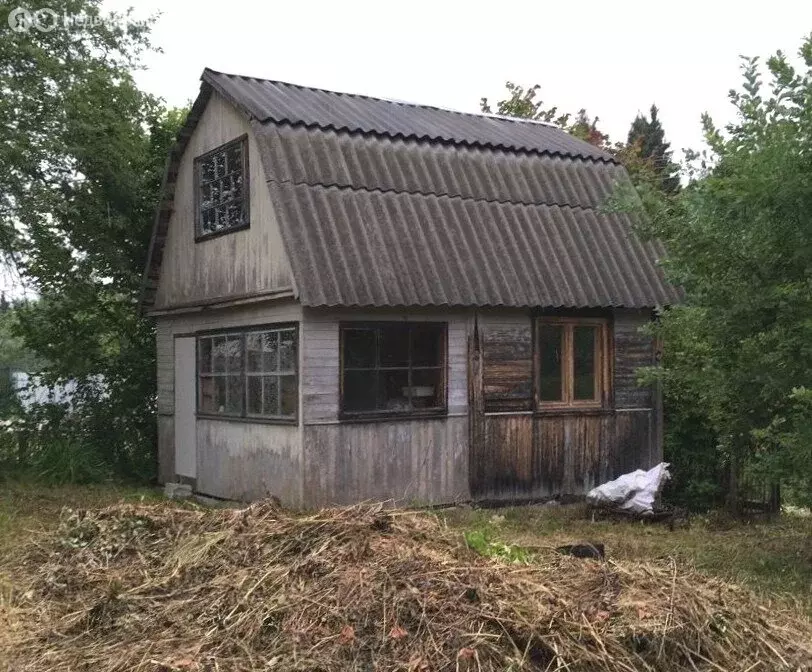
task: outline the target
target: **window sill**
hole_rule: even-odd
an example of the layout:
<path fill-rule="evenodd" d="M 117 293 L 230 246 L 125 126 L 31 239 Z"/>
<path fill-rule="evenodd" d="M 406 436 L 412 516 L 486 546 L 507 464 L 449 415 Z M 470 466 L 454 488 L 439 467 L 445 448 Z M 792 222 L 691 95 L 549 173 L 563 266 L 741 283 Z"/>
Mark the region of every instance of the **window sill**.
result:
<path fill-rule="evenodd" d="M 238 226 L 227 228 L 213 233 L 203 234 L 195 234 L 195 243 L 197 243 L 213 239 L 235 232 L 245 230 L 250 228 L 250 221 L 248 223 Z"/>
<path fill-rule="evenodd" d="M 342 424 L 404 421 L 433 419 L 443 419 L 448 417 L 448 409 L 442 409 L 430 411 L 398 412 L 362 413 L 339 413 L 339 421 Z"/>
<path fill-rule="evenodd" d="M 255 424 L 277 425 L 290 426 L 298 426 L 299 422 L 298 418 L 289 418 L 291 419 L 244 416 L 238 416 L 219 414 L 214 414 L 196 413 L 196 419 L 201 420 L 212 420 L 232 423 Z"/>
<path fill-rule="evenodd" d="M 540 407 L 534 410 L 533 414 L 537 417 L 542 416 L 571 415 L 610 415 L 614 413 L 614 409 L 605 407 L 586 405 L 584 406 L 554 406 Z"/>

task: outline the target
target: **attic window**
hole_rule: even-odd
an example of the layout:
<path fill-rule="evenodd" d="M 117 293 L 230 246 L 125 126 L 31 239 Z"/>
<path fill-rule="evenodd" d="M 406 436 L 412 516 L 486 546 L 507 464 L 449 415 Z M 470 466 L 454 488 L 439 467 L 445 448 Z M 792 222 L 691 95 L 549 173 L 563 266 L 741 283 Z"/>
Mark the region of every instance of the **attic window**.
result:
<path fill-rule="evenodd" d="M 249 204 L 248 153 L 247 136 L 243 136 L 194 159 L 195 178 L 196 238 L 198 240 L 249 227 Z"/>

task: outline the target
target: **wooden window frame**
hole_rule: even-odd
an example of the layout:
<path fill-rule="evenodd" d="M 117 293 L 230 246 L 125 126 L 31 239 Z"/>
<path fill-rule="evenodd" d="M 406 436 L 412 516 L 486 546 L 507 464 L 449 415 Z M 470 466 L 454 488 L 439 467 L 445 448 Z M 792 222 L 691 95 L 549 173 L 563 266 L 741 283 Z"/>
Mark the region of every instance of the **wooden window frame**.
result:
<path fill-rule="evenodd" d="M 202 154 L 194 158 L 193 164 L 194 214 L 195 238 L 196 243 L 250 228 L 251 215 L 250 210 L 250 172 L 248 135 L 247 133 Z M 219 231 L 208 233 L 202 233 L 202 209 L 201 194 L 200 167 L 201 163 L 216 154 L 226 152 L 235 145 L 241 145 L 243 181 L 243 193 L 242 197 L 245 222 L 239 225 L 225 228 Z"/>
<path fill-rule="evenodd" d="M 448 323 L 443 321 L 347 321 L 339 323 L 339 419 L 345 421 L 368 421 L 398 419 L 408 419 L 445 416 L 448 414 Z M 410 383 L 412 370 L 439 369 L 442 406 L 429 409 L 415 409 L 400 411 L 386 409 L 382 410 L 345 411 L 344 387 L 346 370 L 372 370 L 376 371 L 393 370 L 408 370 Z M 410 359 L 409 367 L 367 367 L 346 369 L 344 363 L 344 354 L 345 332 L 351 330 L 371 330 L 398 327 L 407 328 L 431 326 L 439 331 L 442 339 L 440 347 L 441 363 L 436 367 L 413 367 Z"/>
<path fill-rule="evenodd" d="M 612 358 L 612 348 L 610 324 L 608 319 L 588 317 L 552 317 L 542 316 L 534 320 L 533 350 L 534 364 L 534 387 L 535 407 L 537 411 L 562 410 L 598 410 L 607 408 L 611 397 L 611 376 L 610 365 Z M 541 366 L 540 327 L 543 325 L 561 326 L 563 330 L 562 376 L 563 400 L 553 401 L 540 399 Z M 578 400 L 574 398 L 574 362 L 573 331 L 574 327 L 593 327 L 598 329 L 594 352 L 595 370 L 595 398 L 586 400 Z"/>
<path fill-rule="evenodd" d="M 300 414 L 301 381 L 299 361 L 300 355 L 300 333 L 299 324 L 295 322 L 286 322 L 202 331 L 194 334 L 196 341 L 195 370 L 196 418 L 267 424 L 298 425 Z M 248 373 L 248 359 L 246 345 L 246 338 L 249 334 L 273 331 L 285 331 L 293 329 L 295 347 L 294 372 L 296 383 L 296 410 L 292 416 L 267 415 L 248 413 L 248 378 L 253 375 L 292 375 L 284 372 Z M 201 410 L 201 363 L 200 339 L 221 337 L 223 336 L 239 336 L 241 341 L 242 363 L 241 377 L 243 401 L 241 413 L 214 413 Z M 211 374 L 202 374 L 203 377 L 215 377 Z"/>

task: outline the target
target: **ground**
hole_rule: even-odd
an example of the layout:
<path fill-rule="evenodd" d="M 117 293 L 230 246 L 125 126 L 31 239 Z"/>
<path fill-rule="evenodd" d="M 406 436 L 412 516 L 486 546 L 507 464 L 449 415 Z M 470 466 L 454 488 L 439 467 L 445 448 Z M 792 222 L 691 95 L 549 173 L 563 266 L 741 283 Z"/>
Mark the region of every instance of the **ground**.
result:
<path fill-rule="evenodd" d="M 795 601 L 812 616 L 812 515 L 797 511 L 772 521 L 741 523 L 730 521 L 721 516 L 694 516 L 689 527 L 670 531 L 667 526 L 622 522 L 591 522 L 582 506 L 545 507 L 540 505 L 497 509 L 453 508 L 436 512 L 449 526 L 464 532 L 473 532 L 490 541 L 530 547 L 550 547 L 583 541 L 604 543 L 609 560 L 673 558 L 678 562 L 691 564 L 701 571 L 746 584 L 762 594 Z M 107 485 L 51 488 L 18 484 L 0 485 L 0 579 L 3 575 L 3 558 L 21 544 L 54 526 L 63 507 L 80 508 L 100 507 L 122 501 L 160 501 L 162 493 L 155 489 Z"/>

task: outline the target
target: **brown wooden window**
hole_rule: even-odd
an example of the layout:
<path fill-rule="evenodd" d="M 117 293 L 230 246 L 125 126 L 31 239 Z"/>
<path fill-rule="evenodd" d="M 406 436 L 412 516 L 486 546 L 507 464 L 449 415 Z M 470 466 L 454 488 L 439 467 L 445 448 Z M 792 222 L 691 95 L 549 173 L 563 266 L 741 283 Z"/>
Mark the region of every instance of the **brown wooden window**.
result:
<path fill-rule="evenodd" d="M 601 407 L 606 396 L 604 390 L 608 375 L 604 369 L 607 363 L 607 328 L 605 320 L 585 319 L 539 318 L 536 331 L 536 344 L 538 380 L 536 396 L 539 407 Z"/>
<path fill-rule="evenodd" d="M 354 323 L 341 325 L 341 416 L 441 413 L 446 409 L 445 372 L 446 360 L 446 325 L 442 323 Z"/>
<path fill-rule="evenodd" d="M 207 415 L 291 421 L 296 419 L 298 406 L 297 345 L 297 328 L 292 325 L 198 336 L 198 414 Z"/>
<path fill-rule="evenodd" d="M 196 239 L 201 239 L 249 227 L 249 205 L 248 150 L 247 137 L 243 136 L 196 158 L 194 162 L 195 177 Z"/>

